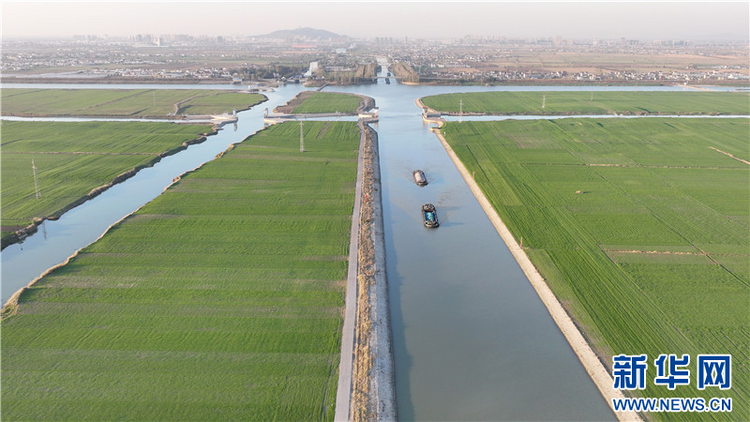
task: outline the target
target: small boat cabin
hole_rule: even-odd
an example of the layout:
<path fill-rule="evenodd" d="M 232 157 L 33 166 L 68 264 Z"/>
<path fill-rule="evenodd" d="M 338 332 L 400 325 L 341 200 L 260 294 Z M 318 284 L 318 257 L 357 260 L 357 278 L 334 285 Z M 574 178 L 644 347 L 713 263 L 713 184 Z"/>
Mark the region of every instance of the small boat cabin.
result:
<path fill-rule="evenodd" d="M 428 184 L 428 182 L 424 173 L 422 170 L 414 170 L 413 175 L 415 182 L 418 186 L 424 186 Z"/>

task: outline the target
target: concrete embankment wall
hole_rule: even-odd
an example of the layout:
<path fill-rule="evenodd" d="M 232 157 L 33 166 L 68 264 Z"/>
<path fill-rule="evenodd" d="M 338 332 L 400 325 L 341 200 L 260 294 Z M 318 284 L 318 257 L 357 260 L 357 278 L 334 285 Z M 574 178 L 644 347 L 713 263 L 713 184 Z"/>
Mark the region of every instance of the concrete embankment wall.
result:
<path fill-rule="evenodd" d="M 500 218 L 469 172 L 447 142 L 439 129 L 432 129 L 438 138 L 465 181 L 525 274 L 555 322 L 601 393 L 608 405 L 612 407 L 612 398 L 624 398 L 623 392 L 613 388 L 613 379 L 607 370 L 591 348 L 573 321 L 564 309 L 541 275 Z M 615 416 L 621 421 L 641 421 L 640 417 L 635 412 L 615 412 Z"/>

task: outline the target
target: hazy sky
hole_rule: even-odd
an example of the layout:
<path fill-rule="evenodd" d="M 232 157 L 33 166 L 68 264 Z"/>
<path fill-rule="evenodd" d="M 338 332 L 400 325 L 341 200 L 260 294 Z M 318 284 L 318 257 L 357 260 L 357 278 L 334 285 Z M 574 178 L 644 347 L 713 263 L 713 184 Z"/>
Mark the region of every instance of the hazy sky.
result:
<path fill-rule="evenodd" d="M 68 37 L 75 34 L 118 35 L 184 33 L 194 35 L 257 35 L 280 29 L 311 27 L 354 37 L 374 37 L 453 38 L 468 35 L 519 37 L 547 37 L 617 39 L 621 37 L 639 39 L 733 39 L 748 40 L 750 36 L 750 4 L 746 1 L 724 2 L 561 2 L 374 2 L 199 2 L 171 1 L 149 2 L 94 1 L 86 2 L 52 1 L 45 2 L 3 0 L 0 4 L 2 8 L 2 37 Z"/>

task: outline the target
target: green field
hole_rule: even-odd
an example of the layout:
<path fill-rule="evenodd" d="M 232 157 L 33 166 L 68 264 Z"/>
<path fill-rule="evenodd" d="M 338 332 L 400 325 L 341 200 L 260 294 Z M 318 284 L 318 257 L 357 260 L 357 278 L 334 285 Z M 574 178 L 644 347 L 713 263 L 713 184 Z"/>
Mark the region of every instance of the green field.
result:
<path fill-rule="evenodd" d="M 3 89 L 1 93 L 2 97 L 2 114 L 7 115 L 30 116 L 103 116 L 142 117 L 165 117 L 173 113 L 177 115 L 188 114 L 196 115 L 230 113 L 235 109 L 244 110 L 265 100 L 264 95 L 215 90 L 145 89 Z"/>
<path fill-rule="evenodd" d="M 750 235 L 750 165 L 708 147 L 713 147 L 746 161 L 750 160 L 749 125 L 748 119 L 595 119 L 577 118 L 552 120 L 446 123 L 442 132 L 517 240 L 523 238 L 523 248 L 610 368 L 613 354 L 647 354 L 650 360 L 644 397 L 732 397 L 734 406 L 732 414 L 652 413 L 653 419 L 724 420 L 750 420 Z M 732 390 L 713 388 L 698 391 L 695 364 L 698 354 L 732 354 Z M 656 372 L 652 361 L 664 352 L 691 355 L 691 384 L 672 391 L 652 382 Z"/>
<path fill-rule="evenodd" d="M 448 113 L 459 113 L 463 101 L 463 113 L 554 115 L 582 114 L 591 115 L 622 114 L 627 115 L 662 114 L 679 115 L 705 114 L 716 115 L 750 115 L 750 94 L 734 92 L 635 92 L 621 91 L 614 92 L 600 91 L 584 92 L 578 91 L 555 91 L 551 92 L 493 92 L 442 94 L 423 98 L 423 104 L 435 110 Z"/>
<path fill-rule="evenodd" d="M 0 127 L 0 134 L 2 139 L 0 159 L 2 184 L 1 196 L 2 204 L 2 225 L 3 237 L 10 233 L 31 223 L 32 219 L 56 215 L 97 187 L 107 184 L 118 175 L 131 169 L 157 161 L 159 154 L 178 148 L 183 142 L 197 139 L 204 133 L 212 131 L 211 126 L 203 125 L 181 125 L 170 123 L 110 122 L 26 122 L 4 121 Z M 36 169 L 40 198 L 36 197 L 32 160 Z"/>
<path fill-rule="evenodd" d="M 292 113 L 297 114 L 332 113 L 338 112 L 343 113 L 356 113 L 362 99 L 358 96 L 350 94 L 330 92 L 312 92 L 306 97 L 302 103 L 293 108 Z"/>
<path fill-rule="evenodd" d="M 355 122 L 305 122 L 306 153 L 299 153 L 299 124 L 286 122 L 263 130 L 214 161 L 185 176 L 162 195 L 119 224 L 65 266 L 40 281 L 21 296 L 17 314 L 2 320 L 2 392 L 4 420 L 333 420 L 337 382 L 348 249 L 355 186 L 359 132 Z"/>

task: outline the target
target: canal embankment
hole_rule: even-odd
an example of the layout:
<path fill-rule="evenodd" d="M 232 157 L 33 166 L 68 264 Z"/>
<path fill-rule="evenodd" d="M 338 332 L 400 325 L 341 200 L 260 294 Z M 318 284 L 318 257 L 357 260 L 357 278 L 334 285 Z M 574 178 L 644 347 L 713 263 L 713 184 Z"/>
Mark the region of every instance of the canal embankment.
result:
<path fill-rule="evenodd" d="M 396 420 L 395 382 L 385 257 L 384 232 L 377 133 L 367 123 L 363 118 L 358 123 L 361 133 L 357 184 L 350 251 L 350 264 L 347 288 L 345 319 L 335 420 L 342 421 Z"/>
<path fill-rule="evenodd" d="M 624 398 L 622 392 L 613 388 L 613 380 L 608 371 L 587 342 L 575 323 L 565 310 L 522 248 L 510 232 L 487 198 L 476 183 L 471 175 L 443 136 L 438 127 L 433 131 L 484 211 L 542 301 L 553 319 L 609 406 L 612 398 Z M 641 420 L 637 413 L 631 412 L 615 412 L 616 417 L 621 421 L 632 421 Z"/>

